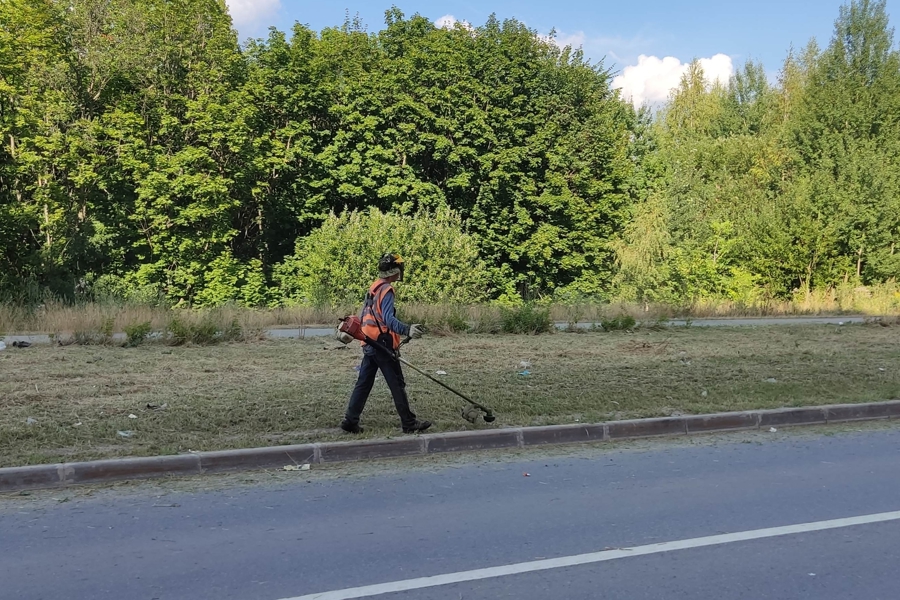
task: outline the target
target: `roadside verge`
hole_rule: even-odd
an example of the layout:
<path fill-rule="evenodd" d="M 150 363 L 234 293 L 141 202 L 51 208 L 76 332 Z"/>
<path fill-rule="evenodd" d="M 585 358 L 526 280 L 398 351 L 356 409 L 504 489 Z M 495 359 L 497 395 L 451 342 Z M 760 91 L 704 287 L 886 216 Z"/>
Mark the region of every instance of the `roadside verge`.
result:
<path fill-rule="evenodd" d="M 729 431 L 765 429 L 788 426 L 825 424 L 885 419 L 900 419 L 900 399 L 887 402 L 762 410 L 617 421 L 592 424 L 559 425 L 429 434 L 392 439 L 321 443 L 194 453 L 187 454 L 6 468 L 0 469 L 0 493 L 147 478 L 291 467 L 301 468 L 305 465 L 406 457 L 453 452 L 584 443 Z"/>

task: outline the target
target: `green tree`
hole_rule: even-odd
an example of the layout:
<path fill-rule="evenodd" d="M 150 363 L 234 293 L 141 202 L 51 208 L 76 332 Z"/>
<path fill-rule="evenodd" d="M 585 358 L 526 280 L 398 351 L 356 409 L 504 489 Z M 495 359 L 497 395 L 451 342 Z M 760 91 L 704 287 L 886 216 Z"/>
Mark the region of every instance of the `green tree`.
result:
<path fill-rule="evenodd" d="M 790 191 L 804 214 L 816 217 L 813 236 L 819 243 L 803 247 L 809 258 L 806 285 L 827 285 L 850 280 L 876 282 L 900 276 L 895 242 L 900 234 L 900 61 L 883 1 L 856 0 L 841 8 L 831 43 L 817 59 L 809 74 L 808 87 L 791 120 L 788 140 L 796 163 Z"/>
<path fill-rule="evenodd" d="M 728 298 L 742 302 L 754 302 L 759 295 L 757 285 L 764 285 L 754 231 L 766 226 L 763 217 L 777 183 L 780 163 L 772 113 L 776 98 L 766 81 L 761 66 L 749 62 L 725 85 L 708 81 L 698 61 L 692 62 L 657 122 L 653 137 L 657 144 L 655 153 L 644 160 L 645 164 L 659 164 L 647 187 L 649 193 L 638 205 L 623 242 L 616 244 L 621 269 L 617 277 L 618 295 L 630 299 L 678 302 L 706 298 Z"/>
<path fill-rule="evenodd" d="M 54 132 L 58 137 L 57 122 L 66 117 L 64 88 L 65 62 L 69 50 L 64 16 L 55 3 L 48 0 L 29 2 L 22 0 L 0 1 L 0 141 L 0 249 L 0 291 L 22 300 L 35 300 L 34 293 L 27 299 L 28 291 L 38 289 L 42 279 L 57 266 L 53 257 L 60 247 L 52 223 L 57 220 L 58 206 L 42 145 L 49 145 L 48 134 Z M 35 144 L 35 137 L 43 140 L 44 144 Z"/>

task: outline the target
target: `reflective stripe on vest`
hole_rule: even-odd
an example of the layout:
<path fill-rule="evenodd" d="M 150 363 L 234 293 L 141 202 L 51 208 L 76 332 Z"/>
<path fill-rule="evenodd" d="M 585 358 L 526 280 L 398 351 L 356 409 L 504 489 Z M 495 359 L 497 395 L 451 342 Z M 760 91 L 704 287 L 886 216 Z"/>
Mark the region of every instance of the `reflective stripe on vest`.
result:
<path fill-rule="evenodd" d="M 389 330 L 382 311 L 382 300 L 388 292 L 394 292 L 392 287 L 386 280 L 380 279 L 374 282 L 370 288 L 360 315 L 362 333 L 374 341 L 383 333 L 390 333 L 392 338 L 392 349 L 397 350 L 400 344 L 400 335 Z M 365 346 L 365 342 L 360 343 Z"/>

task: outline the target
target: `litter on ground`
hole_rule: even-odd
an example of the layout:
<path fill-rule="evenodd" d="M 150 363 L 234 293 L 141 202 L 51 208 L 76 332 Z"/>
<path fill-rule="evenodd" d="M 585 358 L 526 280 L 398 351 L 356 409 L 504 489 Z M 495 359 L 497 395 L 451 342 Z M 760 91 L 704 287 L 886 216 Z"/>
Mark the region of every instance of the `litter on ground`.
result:
<path fill-rule="evenodd" d="M 310 470 L 310 464 L 304 464 L 302 465 L 287 465 L 283 467 L 283 471 L 306 471 Z"/>

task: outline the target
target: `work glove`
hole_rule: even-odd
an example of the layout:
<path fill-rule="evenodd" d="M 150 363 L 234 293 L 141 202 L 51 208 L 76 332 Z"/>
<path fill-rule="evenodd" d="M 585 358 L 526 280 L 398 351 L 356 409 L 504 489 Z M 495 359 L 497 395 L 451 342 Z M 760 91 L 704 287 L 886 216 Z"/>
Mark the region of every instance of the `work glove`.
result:
<path fill-rule="evenodd" d="M 417 339 L 422 337 L 423 333 L 422 326 L 421 324 L 411 324 L 409 331 L 409 337 L 413 339 Z"/>

